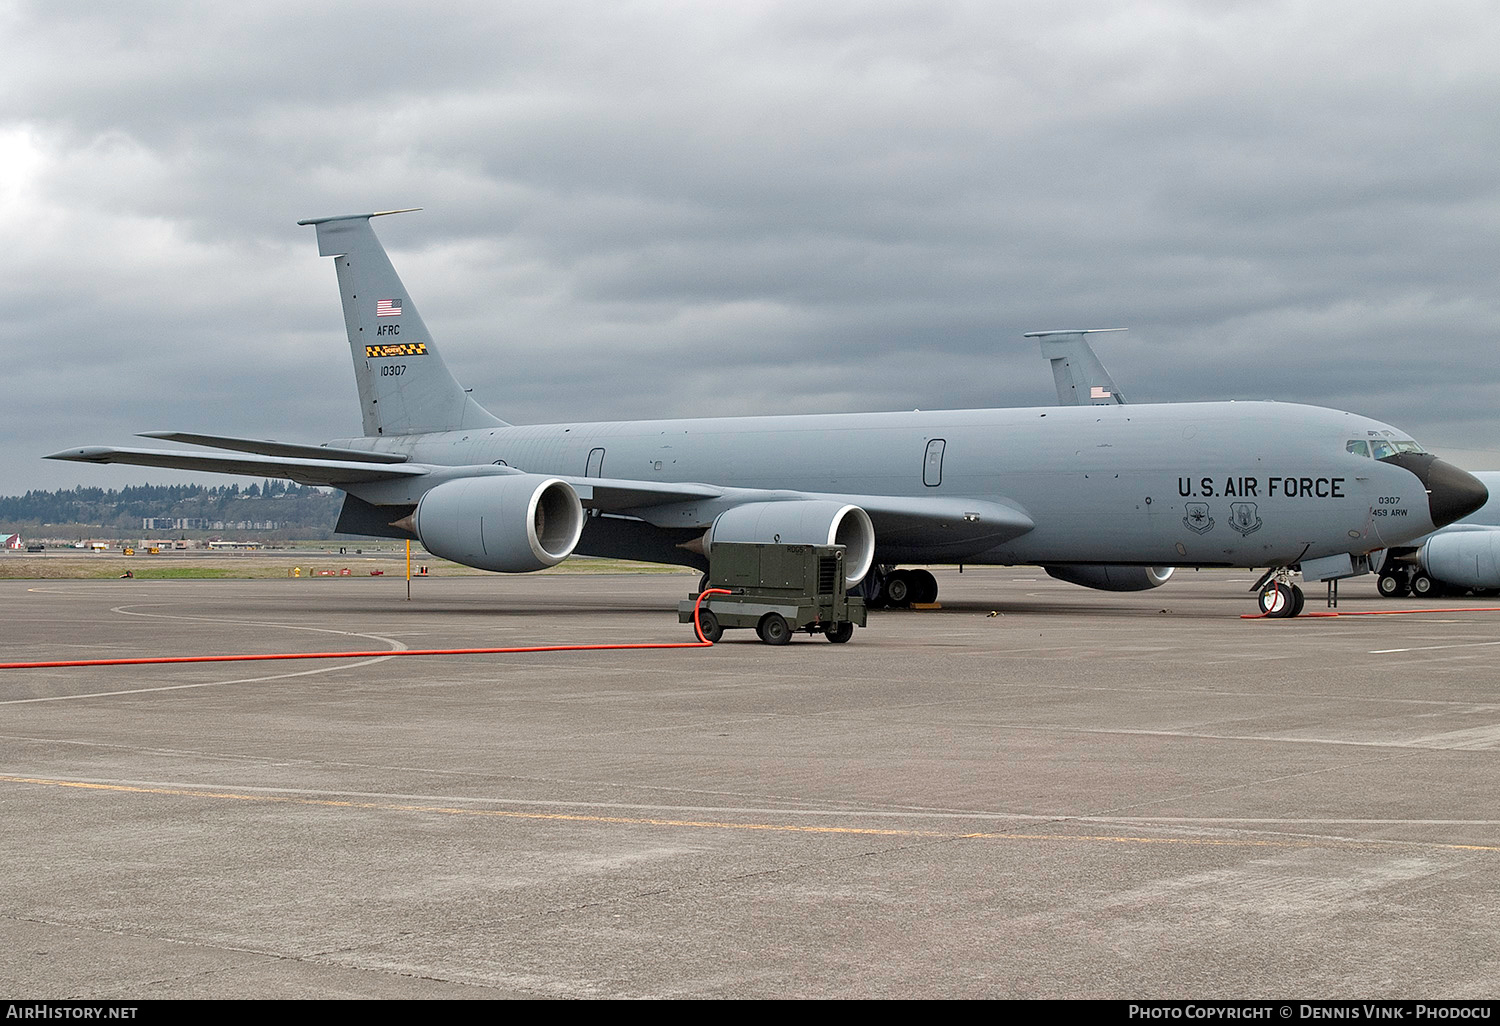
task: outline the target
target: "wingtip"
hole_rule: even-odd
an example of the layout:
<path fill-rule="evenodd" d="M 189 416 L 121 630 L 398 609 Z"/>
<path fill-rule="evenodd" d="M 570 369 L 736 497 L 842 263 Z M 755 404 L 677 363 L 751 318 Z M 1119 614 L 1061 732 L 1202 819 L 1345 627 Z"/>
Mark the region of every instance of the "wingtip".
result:
<path fill-rule="evenodd" d="M 62 450 L 54 453 L 45 455 L 44 459 L 80 462 L 104 462 L 103 457 L 108 456 L 109 450 L 104 447 L 81 447 Z"/>

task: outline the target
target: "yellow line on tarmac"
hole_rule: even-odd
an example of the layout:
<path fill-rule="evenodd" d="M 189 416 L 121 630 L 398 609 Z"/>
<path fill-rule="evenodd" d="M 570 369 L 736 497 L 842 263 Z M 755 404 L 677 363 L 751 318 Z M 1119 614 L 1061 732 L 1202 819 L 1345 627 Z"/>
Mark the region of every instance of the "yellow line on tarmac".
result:
<path fill-rule="evenodd" d="M 926 830 L 874 828 L 593 815 L 468 808 L 449 806 L 342 800 L 184 788 L 155 787 L 9 775 L 0 775 L 0 782 L 110 792 L 346 809 L 421 813 L 501 819 L 833 835 L 945 840 L 988 840 L 1218 847 L 1317 848 L 1336 846 L 1413 846 L 1455 851 L 1500 852 L 1500 846 L 1351 838 L 1307 839 L 1195 838 L 1051 833 L 983 832 L 960 833 Z"/>

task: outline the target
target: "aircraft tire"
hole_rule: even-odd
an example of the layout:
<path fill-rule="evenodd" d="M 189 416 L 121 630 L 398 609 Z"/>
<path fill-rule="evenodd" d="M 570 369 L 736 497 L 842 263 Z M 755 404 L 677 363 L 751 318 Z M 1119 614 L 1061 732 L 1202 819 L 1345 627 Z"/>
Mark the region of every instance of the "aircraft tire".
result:
<path fill-rule="evenodd" d="M 709 588 L 709 574 L 706 570 L 701 576 L 698 585 L 697 593 L 700 594 Z"/>
<path fill-rule="evenodd" d="M 938 592 L 938 583 L 933 574 L 926 570 L 907 571 L 913 594 L 911 599 L 915 603 L 931 603 L 936 601 Z"/>
<path fill-rule="evenodd" d="M 1437 594 L 1437 585 L 1433 578 L 1424 571 L 1418 571 L 1413 574 L 1410 584 L 1411 593 L 1422 598 Z"/>
<path fill-rule="evenodd" d="M 1265 616 L 1271 618 L 1283 618 L 1289 616 L 1294 602 L 1290 588 L 1280 587 L 1273 583 L 1268 585 L 1262 589 L 1258 596 L 1258 603 L 1261 613 Z"/>
<path fill-rule="evenodd" d="M 789 644 L 792 632 L 790 626 L 785 619 L 779 614 L 773 612 L 763 615 L 757 626 L 757 632 L 761 640 L 766 644 L 778 646 Z"/>
<path fill-rule="evenodd" d="M 829 642 L 837 644 L 847 643 L 852 637 L 855 629 L 853 622 L 839 622 L 826 629 L 825 636 Z"/>
<path fill-rule="evenodd" d="M 704 639 L 711 643 L 716 643 L 722 638 L 723 628 L 713 613 L 706 609 L 700 609 L 699 616 L 699 625 Z"/>
<path fill-rule="evenodd" d="M 1377 584 L 1378 590 L 1381 595 L 1387 597 L 1403 597 L 1409 593 L 1410 587 L 1404 575 L 1399 573 L 1385 572 L 1380 575 Z"/>
<path fill-rule="evenodd" d="M 885 588 L 888 604 L 893 607 L 900 608 L 907 608 L 913 600 L 915 590 L 910 576 L 907 571 L 897 570 L 887 575 Z"/>
<path fill-rule="evenodd" d="M 1291 610 L 1285 614 L 1288 617 L 1295 617 L 1301 615 L 1305 606 L 1305 595 L 1300 587 L 1293 585 L 1291 588 Z"/>

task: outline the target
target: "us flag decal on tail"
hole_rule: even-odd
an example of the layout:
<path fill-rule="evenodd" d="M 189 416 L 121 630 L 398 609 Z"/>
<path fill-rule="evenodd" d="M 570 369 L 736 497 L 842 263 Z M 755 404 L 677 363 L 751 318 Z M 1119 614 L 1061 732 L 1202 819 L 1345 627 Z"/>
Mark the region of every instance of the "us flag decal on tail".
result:
<path fill-rule="evenodd" d="M 382 299 L 377 301 L 376 312 L 376 317 L 383 317 L 400 316 L 402 313 L 402 299 Z"/>

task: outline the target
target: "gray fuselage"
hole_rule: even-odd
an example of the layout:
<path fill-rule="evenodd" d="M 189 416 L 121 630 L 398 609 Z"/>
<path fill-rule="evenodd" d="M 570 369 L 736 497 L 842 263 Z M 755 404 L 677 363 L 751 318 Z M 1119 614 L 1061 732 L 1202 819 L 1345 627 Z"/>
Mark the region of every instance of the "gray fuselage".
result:
<path fill-rule="evenodd" d="M 451 466 L 499 463 L 535 474 L 714 484 L 789 492 L 975 499 L 1007 504 L 1025 512 L 1036 526 L 1010 541 L 967 551 L 903 542 L 898 546 L 876 539 L 879 562 L 1088 563 L 1196 566 L 1276 566 L 1343 552 L 1365 552 L 1408 541 L 1434 530 L 1423 481 L 1406 468 L 1345 451 L 1349 439 L 1409 437 L 1388 425 L 1349 412 L 1265 401 L 1186 404 L 904 412 L 510 426 L 330 442 L 335 446 L 406 454 L 413 462 Z M 579 553 L 640 556 L 620 525 L 586 530 Z"/>

